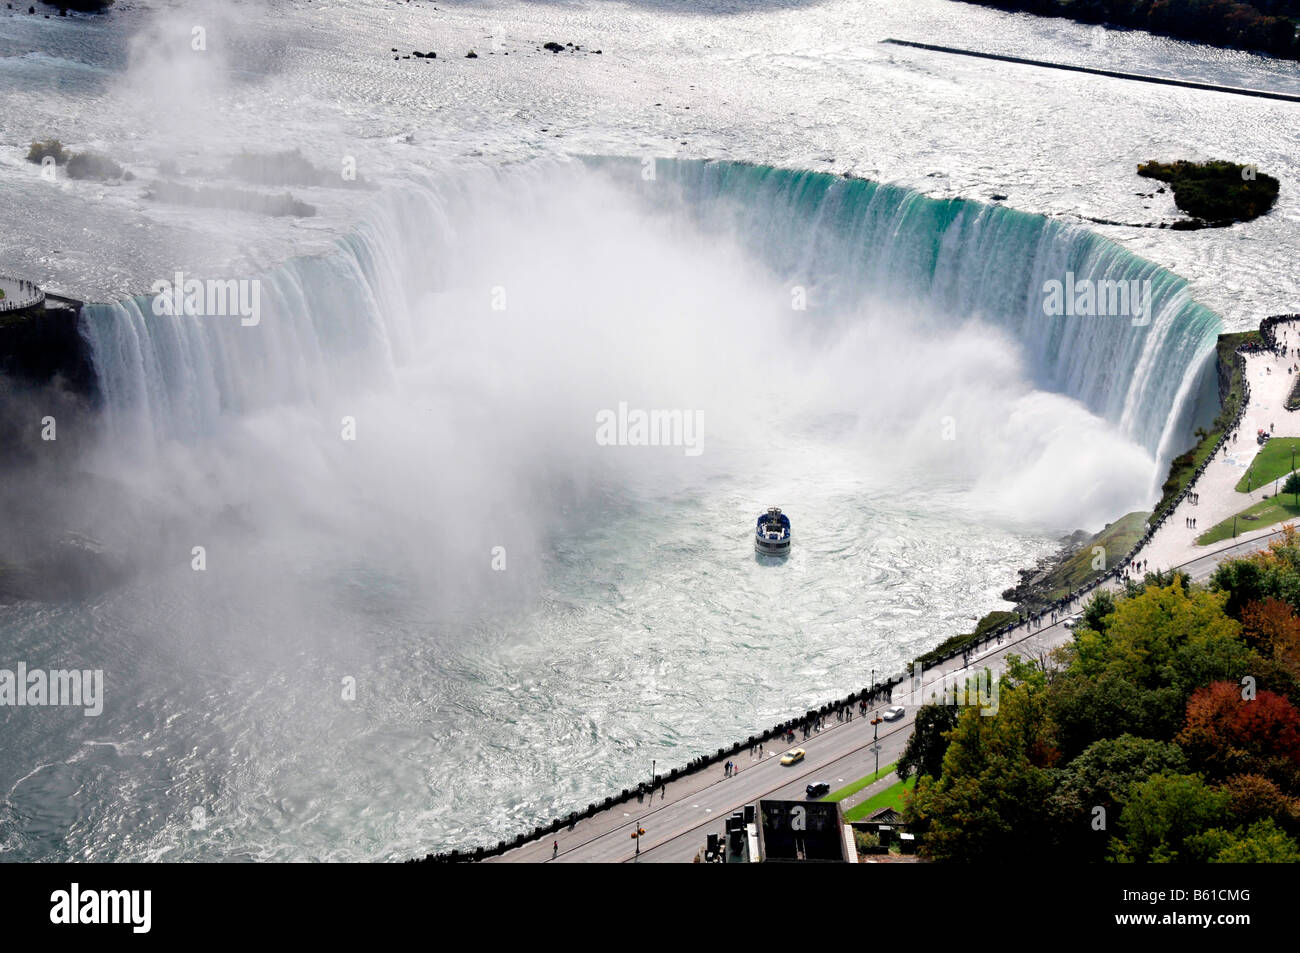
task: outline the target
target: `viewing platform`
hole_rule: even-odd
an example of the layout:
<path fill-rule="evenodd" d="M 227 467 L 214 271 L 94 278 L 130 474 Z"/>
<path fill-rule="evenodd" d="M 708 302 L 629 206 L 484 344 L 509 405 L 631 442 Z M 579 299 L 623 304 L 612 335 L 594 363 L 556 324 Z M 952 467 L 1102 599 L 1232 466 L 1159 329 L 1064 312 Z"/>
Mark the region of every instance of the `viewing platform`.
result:
<path fill-rule="evenodd" d="M 46 296 L 43 290 L 32 281 L 0 275 L 0 315 L 6 315 L 38 309 L 44 305 Z"/>

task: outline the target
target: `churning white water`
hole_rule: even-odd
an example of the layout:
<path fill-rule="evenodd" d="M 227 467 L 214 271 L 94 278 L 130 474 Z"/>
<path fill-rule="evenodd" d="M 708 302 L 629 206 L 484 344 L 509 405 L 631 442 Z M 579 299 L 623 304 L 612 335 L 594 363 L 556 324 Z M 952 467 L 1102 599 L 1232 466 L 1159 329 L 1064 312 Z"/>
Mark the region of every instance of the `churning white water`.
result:
<path fill-rule="evenodd" d="M 1047 237 L 1032 216 L 962 209 L 836 181 L 707 166 L 663 167 L 649 184 L 627 163 L 542 162 L 419 182 L 381 197 L 370 220 L 325 256 L 295 260 L 262 276 L 260 319 L 156 315 L 148 298 L 89 308 L 86 329 L 105 398 L 102 440 L 83 463 L 104 503 L 80 527 L 139 564 L 137 580 L 89 604 L 7 609 L 16 650 L 34 659 L 69 650 L 107 670 L 106 714 L 33 742 L 44 758 L 15 779 L 5 804 L 6 845 L 19 856 L 390 857 L 498 833 L 629 783 L 647 756 L 670 763 L 902 665 L 985 607 L 1055 530 L 1102 521 L 1148 500 L 1165 423 L 1185 397 L 1218 323 L 1170 284 L 1146 329 L 1121 319 L 1049 332 L 1079 345 L 1061 352 L 1023 332 L 1046 321 L 1027 280 L 1068 258 L 1079 271 L 1151 267 L 1079 234 Z M 602 446 L 596 417 L 622 407 L 678 413 L 698 422 L 697 446 Z M 766 566 L 752 555 L 750 519 L 771 502 L 795 516 L 798 548 L 786 565 Z M 1138 417 L 1094 383 L 1098 371 L 1145 378 L 1132 388 Z M 980 234 L 1025 232 L 1008 274 Z M 56 795 L 83 815 L 39 820 Z"/>

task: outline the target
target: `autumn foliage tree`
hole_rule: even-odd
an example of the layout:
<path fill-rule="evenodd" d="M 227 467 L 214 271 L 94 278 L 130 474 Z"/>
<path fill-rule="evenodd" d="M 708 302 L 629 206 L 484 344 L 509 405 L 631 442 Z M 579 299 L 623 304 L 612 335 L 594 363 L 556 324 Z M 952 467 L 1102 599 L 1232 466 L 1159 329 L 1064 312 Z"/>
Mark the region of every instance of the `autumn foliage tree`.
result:
<path fill-rule="evenodd" d="M 1300 618 L 1295 615 L 1288 604 L 1280 599 L 1270 597 L 1263 600 L 1249 603 L 1242 610 L 1244 633 L 1248 641 L 1264 654 L 1278 662 L 1294 674 L 1300 674 Z"/>
<path fill-rule="evenodd" d="M 1294 833 L 1300 832 L 1300 799 L 1289 796 L 1279 788 L 1275 782 L 1259 774 L 1233 776 L 1220 788 L 1230 796 L 1230 810 L 1236 819 L 1245 823 L 1267 820 L 1273 821 L 1280 827 Z"/>
<path fill-rule="evenodd" d="M 1254 697 L 1247 697 L 1240 686 L 1229 682 L 1216 682 L 1195 692 L 1188 701 L 1185 727 L 1176 740 L 1194 766 L 1211 778 L 1220 780 L 1235 774 L 1259 773 L 1292 790 L 1300 779 L 1300 714 L 1288 700 L 1270 691 L 1261 691 Z"/>

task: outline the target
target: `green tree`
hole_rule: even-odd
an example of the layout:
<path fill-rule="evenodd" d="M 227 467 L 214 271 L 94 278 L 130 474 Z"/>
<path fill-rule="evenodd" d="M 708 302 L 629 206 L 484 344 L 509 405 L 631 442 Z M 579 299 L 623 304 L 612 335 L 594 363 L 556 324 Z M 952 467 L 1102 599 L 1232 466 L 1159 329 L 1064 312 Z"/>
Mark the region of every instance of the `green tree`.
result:
<path fill-rule="evenodd" d="M 958 723 L 958 707 L 949 705 L 925 704 L 917 712 L 913 730 L 902 755 L 897 761 L 896 772 L 900 779 L 906 780 L 913 775 L 937 778 L 941 776 L 943 759 L 948 747 L 948 734 Z"/>
<path fill-rule="evenodd" d="M 940 778 L 922 777 L 903 808 L 907 824 L 925 832 L 924 851 L 930 859 L 963 862 L 1009 861 L 1037 853 L 1045 855 L 1049 848 L 1045 802 L 1053 787 L 1053 765 L 1058 758 L 1045 705 L 1046 691 L 1040 677 L 1018 685 L 1005 676 L 999 687 L 998 714 L 989 716 L 974 708 L 963 709 L 950 735 Z"/>
<path fill-rule="evenodd" d="M 1226 594 L 1199 590 L 1190 593 L 1182 584 L 1176 583 L 1166 587 L 1149 587 L 1139 595 L 1121 600 L 1117 605 L 1106 634 L 1083 632 L 1077 637 L 1074 669 L 1094 678 L 1107 672 L 1130 680 L 1141 687 L 1156 687 L 1173 684 L 1205 654 L 1234 653 L 1224 645 L 1239 644 L 1240 624 L 1225 613 Z M 1187 646 L 1199 647 L 1200 653 L 1176 665 L 1176 652 Z"/>
<path fill-rule="evenodd" d="M 1282 493 L 1292 493 L 1296 505 L 1300 505 L 1300 472 L 1292 472 L 1286 479 L 1282 489 Z"/>
<path fill-rule="evenodd" d="M 1162 773 L 1132 785 L 1120 818 L 1122 837 L 1113 844 L 1112 858 L 1122 862 L 1171 862 L 1205 860 L 1201 841 L 1188 842 L 1190 838 L 1217 827 L 1224 827 L 1228 819 L 1229 795 L 1209 787 L 1199 775 Z"/>
<path fill-rule="evenodd" d="M 1105 589 L 1098 589 L 1083 610 L 1080 629 L 1087 629 L 1104 635 L 1108 629 L 1109 619 L 1115 609 L 1115 599 L 1111 592 Z"/>
<path fill-rule="evenodd" d="M 1221 828 L 1214 828 L 1188 838 L 1188 851 L 1212 863 L 1300 863 L 1300 845 L 1269 818 L 1231 831 Z"/>
<path fill-rule="evenodd" d="M 1056 845 L 1068 850 L 1073 857 L 1097 861 L 1104 859 L 1109 843 L 1109 832 L 1117 821 L 1133 785 L 1163 771 L 1177 773 L 1187 770 L 1186 758 L 1177 745 L 1125 734 L 1116 738 L 1097 741 L 1060 771 L 1057 787 L 1047 800 Z"/>
<path fill-rule="evenodd" d="M 1261 601 L 1267 597 L 1270 580 L 1263 566 L 1249 559 L 1239 559 L 1222 562 L 1210 577 L 1210 584 L 1213 589 L 1227 593 L 1228 597 L 1225 606 L 1225 611 L 1234 618 L 1240 619 L 1244 607 L 1249 604 Z"/>
<path fill-rule="evenodd" d="M 1053 682 L 1048 697 L 1049 712 L 1056 729 L 1056 738 L 1063 760 L 1069 761 L 1097 741 L 1129 734 L 1166 741 L 1172 740 L 1182 727 L 1185 696 L 1175 687 L 1144 689 L 1125 678 L 1110 673 L 1094 678 L 1078 672 L 1069 672 Z"/>
<path fill-rule="evenodd" d="M 1300 863 L 1300 845 L 1277 827 L 1270 818 L 1253 824 L 1233 843 L 1221 849 L 1213 858 L 1212 863 Z"/>
<path fill-rule="evenodd" d="M 1281 537 L 1270 542 L 1265 550 L 1249 557 L 1222 563 L 1211 577 L 1211 588 L 1227 593 L 1228 599 L 1225 608 L 1232 617 L 1239 619 L 1246 605 L 1272 597 L 1286 602 L 1293 611 L 1300 611 L 1300 534 L 1292 526 L 1286 526 Z"/>

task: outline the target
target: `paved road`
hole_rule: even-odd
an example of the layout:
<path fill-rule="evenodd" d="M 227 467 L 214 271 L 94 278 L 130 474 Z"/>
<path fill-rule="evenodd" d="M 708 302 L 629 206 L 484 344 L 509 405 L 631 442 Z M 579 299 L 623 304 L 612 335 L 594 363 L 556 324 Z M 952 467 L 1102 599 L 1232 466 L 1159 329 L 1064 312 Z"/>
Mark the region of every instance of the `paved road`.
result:
<path fill-rule="evenodd" d="M 806 785 L 813 780 L 828 780 L 835 789 L 874 772 L 875 764 L 869 733 L 843 730 L 838 738 L 827 738 L 841 744 L 819 745 L 796 741 L 810 752 L 802 765 L 782 768 L 775 757 L 747 774 L 743 769 L 739 776 L 724 783 L 718 793 L 730 799 L 737 793 L 724 787 L 733 780 L 747 786 L 749 792 L 741 804 L 750 804 L 761 798 L 798 800 L 806 798 Z M 666 823 L 679 825 L 680 829 L 672 832 L 665 830 L 666 839 L 656 840 L 649 825 L 639 862 L 689 863 L 704 845 L 709 833 L 723 834 L 727 816 L 735 807 L 724 807 L 705 813 L 708 806 L 701 800 L 693 803 L 681 816 L 665 819 Z M 900 757 L 913 728 L 910 712 L 906 719 L 881 725 L 880 748 L 880 766 L 886 766 Z M 898 780 L 892 772 L 878 783 L 883 787 L 890 786 Z M 839 756 L 846 743 L 857 746 Z M 853 723 L 835 728 L 850 728 L 861 720 L 856 718 Z"/>
<path fill-rule="evenodd" d="M 830 727 L 804 741 L 800 732 L 794 745 L 807 749 L 805 761 L 787 768 L 779 765 L 779 756 L 788 746 L 768 745 L 761 760 L 742 750 L 735 758 L 741 770 L 732 778 L 724 778 L 721 765 L 703 770 L 669 785 L 664 798 L 658 791 L 652 801 L 618 804 L 550 838 L 529 843 L 488 862 L 691 862 L 711 833 L 723 833 L 728 815 L 761 798 L 799 799 L 805 797 L 805 786 L 812 780 L 828 780 L 834 788 L 870 774 L 875 766 L 870 719 L 860 717 L 841 723 L 830 717 Z M 898 759 L 912 730 L 914 709 L 942 684 L 988 666 L 997 677 L 1008 653 L 1033 658 L 1069 641 L 1071 633 L 1060 623 L 1035 629 L 1021 626 L 963 668 L 961 657 L 927 672 L 924 687 L 914 693 L 901 686 L 895 689 L 895 702 L 904 702 L 907 712 L 902 720 L 880 725 L 880 766 Z M 1268 538 L 1221 546 L 1180 566 L 1195 581 L 1204 581 L 1222 560 L 1260 550 Z M 631 834 L 638 823 L 646 829 L 638 857 Z M 560 853 L 552 858 L 553 840 L 559 841 Z M 883 788 L 893 776 L 876 783 Z M 1119 588 L 1113 580 L 1107 587 Z"/>

